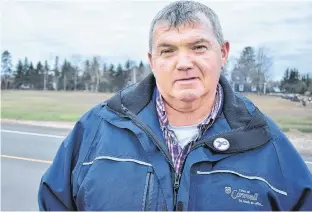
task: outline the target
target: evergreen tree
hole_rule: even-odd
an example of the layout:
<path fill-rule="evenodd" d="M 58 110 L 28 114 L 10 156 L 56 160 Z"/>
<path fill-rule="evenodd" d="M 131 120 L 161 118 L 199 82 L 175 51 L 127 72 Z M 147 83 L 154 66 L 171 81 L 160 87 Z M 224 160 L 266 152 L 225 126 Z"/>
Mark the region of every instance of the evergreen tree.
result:
<path fill-rule="evenodd" d="M 6 89 L 10 88 L 9 87 L 9 83 L 11 79 L 12 71 L 13 71 L 12 69 L 11 54 L 7 50 L 3 52 L 1 58 L 1 88 Z"/>
<path fill-rule="evenodd" d="M 36 68 L 34 73 L 35 73 L 33 77 L 34 81 L 34 88 L 37 90 L 43 90 L 43 76 L 44 68 L 41 62 L 39 61 L 37 64 Z"/>
<path fill-rule="evenodd" d="M 21 60 L 19 60 L 17 65 L 16 70 L 14 74 L 14 86 L 16 89 L 20 89 L 20 88 L 23 83 L 24 79 L 23 68 L 23 64 Z"/>

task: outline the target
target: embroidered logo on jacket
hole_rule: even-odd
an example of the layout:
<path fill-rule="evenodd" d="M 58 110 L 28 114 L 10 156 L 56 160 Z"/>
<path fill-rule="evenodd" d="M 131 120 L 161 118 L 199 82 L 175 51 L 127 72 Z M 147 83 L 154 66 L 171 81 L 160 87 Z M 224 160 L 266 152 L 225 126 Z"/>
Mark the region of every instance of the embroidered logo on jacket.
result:
<path fill-rule="evenodd" d="M 231 187 L 225 187 L 225 192 L 226 194 L 230 194 L 232 191 L 231 192 Z"/>
<path fill-rule="evenodd" d="M 230 187 L 225 187 L 225 193 L 230 196 L 233 200 L 237 200 L 239 203 L 250 204 L 250 205 L 263 206 L 258 200 L 259 194 L 257 193 L 253 193 L 247 190 L 239 189 L 233 189 Z"/>

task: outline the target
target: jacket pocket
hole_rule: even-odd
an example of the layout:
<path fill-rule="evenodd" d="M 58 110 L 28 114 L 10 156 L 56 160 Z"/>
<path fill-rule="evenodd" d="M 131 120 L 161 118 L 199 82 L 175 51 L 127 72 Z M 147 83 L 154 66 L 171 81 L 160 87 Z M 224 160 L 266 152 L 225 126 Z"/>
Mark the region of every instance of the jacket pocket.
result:
<path fill-rule="evenodd" d="M 146 181 L 144 190 L 142 206 L 142 210 L 144 211 L 148 211 L 152 210 L 153 193 L 154 187 L 154 173 L 152 167 L 149 167 L 148 170 L 146 177 Z"/>
<path fill-rule="evenodd" d="M 84 176 L 77 197 L 77 203 L 80 205 L 79 210 L 89 210 L 93 211 L 97 210 L 104 211 L 108 210 L 109 211 L 136 211 L 152 209 L 154 208 L 154 204 L 150 204 L 154 198 L 152 198 L 155 185 L 155 179 L 154 174 L 151 170 L 153 169 L 151 164 L 139 158 L 110 155 L 104 155 L 94 158 L 92 161 L 84 162 L 81 176 Z M 142 202 L 144 198 L 144 207 Z"/>

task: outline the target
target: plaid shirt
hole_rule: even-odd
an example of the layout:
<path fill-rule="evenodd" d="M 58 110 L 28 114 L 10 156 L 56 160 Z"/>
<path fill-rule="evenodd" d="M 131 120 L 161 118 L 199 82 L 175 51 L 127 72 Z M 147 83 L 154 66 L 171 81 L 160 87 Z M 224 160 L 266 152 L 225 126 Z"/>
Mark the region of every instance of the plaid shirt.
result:
<path fill-rule="evenodd" d="M 161 128 L 167 144 L 170 153 L 172 158 L 175 170 L 178 173 L 180 173 L 182 169 L 184 161 L 186 157 L 190 151 L 193 143 L 196 142 L 213 123 L 214 122 L 219 111 L 221 107 L 221 103 L 223 98 L 223 92 L 222 88 L 219 83 L 216 90 L 216 97 L 211 111 L 209 115 L 197 126 L 199 131 L 198 135 L 197 135 L 182 149 L 178 143 L 178 139 L 174 132 L 168 128 L 169 123 L 167 114 L 165 109 L 165 105 L 163 99 L 157 88 L 156 105 L 157 113 Z"/>

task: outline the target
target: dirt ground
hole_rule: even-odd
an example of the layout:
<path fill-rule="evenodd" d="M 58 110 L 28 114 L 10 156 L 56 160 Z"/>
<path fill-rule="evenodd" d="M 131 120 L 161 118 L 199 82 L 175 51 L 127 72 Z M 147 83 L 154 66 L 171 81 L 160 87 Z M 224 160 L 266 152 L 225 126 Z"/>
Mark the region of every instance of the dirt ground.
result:
<path fill-rule="evenodd" d="M 249 99 L 253 101 L 254 104 L 258 107 L 264 112 L 270 116 L 277 117 L 285 117 L 289 116 L 294 117 L 294 116 L 310 118 L 312 119 L 312 105 L 309 105 L 305 107 L 299 102 L 293 102 L 289 100 L 283 99 L 281 97 L 264 95 L 246 94 L 245 94 Z"/>

